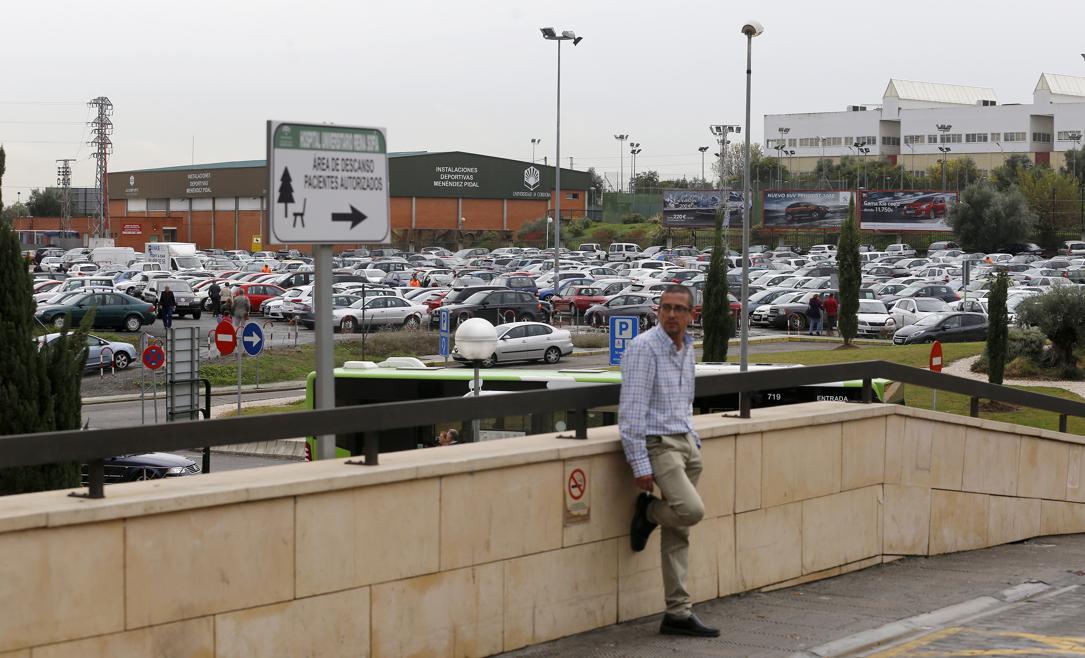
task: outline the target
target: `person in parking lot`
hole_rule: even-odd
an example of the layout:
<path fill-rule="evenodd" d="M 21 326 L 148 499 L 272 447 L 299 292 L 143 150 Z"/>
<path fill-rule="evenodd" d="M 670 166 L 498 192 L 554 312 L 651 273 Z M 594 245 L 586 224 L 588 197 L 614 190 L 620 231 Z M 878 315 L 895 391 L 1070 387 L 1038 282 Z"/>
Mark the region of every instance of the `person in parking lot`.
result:
<path fill-rule="evenodd" d="M 271 270 L 270 266 L 266 263 L 262 266 L 261 272 L 265 274 L 270 274 Z"/>
<path fill-rule="evenodd" d="M 410 287 L 421 287 L 421 282 L 419 281 L 417 273 L 412 273 L 411 278 L 409 284 Z"/>
<path fill-rule="evenodd" d="M 234 291 L 232 307 L 232 313 L 235 327 L 241 327 L 248 321 L 250 310 L 250 303 L 242 288 L 238 288 Z"/>
<path fill-rule="evenodd" d="M 806 316 L 808 320 L 808 335 L 822 335 L 822 311 L 823 305 L 819 295 L 815 294 L 811 298 L 806 312 Z"/>
<path fill-rule="evenodd" d="M 220 305 L 220 310 L 223 317 L 232 317 L 232 312 L 233 296 L 231 291 L 228 287 L 224 289 Z"/>
<path fill-rule="evenodd" d="M 835 293 L 829 293 L 823 303 L 823 307 L 826 317 L 825 331 L 827 335 L 832 335 L 836 325 L 839 307 L 839 303 L 835 297 Z"/>
<path fill-rule="evenodd" d="M 221 288 L 216 281 L 213 281 L 208 289 L 208 296 L 210 301 L 212 313 L 215 319 L 219 319 L 220 315 L 221 293 Z"/>
<path fill-rule="evenodd" d="M 174 294 L 168 285 L 164 287 L 159 299 L 159 310 L 163 321 L 163 325 L 167 330 L 172 328 L 172 321 L 174 312 L 176 308 L 176 300 Z"/>

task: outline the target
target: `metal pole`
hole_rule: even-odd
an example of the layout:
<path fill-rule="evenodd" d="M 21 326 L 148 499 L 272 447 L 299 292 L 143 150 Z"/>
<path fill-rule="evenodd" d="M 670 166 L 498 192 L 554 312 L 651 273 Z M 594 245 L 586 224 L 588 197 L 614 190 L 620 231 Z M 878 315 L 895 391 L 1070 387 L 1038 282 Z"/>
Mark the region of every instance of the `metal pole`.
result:
<path fill-rule="evenodd" d="M 332 304 L 332 257 L 330 244 L 314 245 L 315 266 L 314 299 L 316 360 L 315 409 L 330 409 L 335 407 L 333 369 L 334 365 L 333 350 L 334 346 Z M 336 452 L 335 439 L 334 435 L 317 436 L 317 452 L 320 459 L 334 459 Z"/>
<path fill-rule="evenodd" d="M 474 389 L 473 393 L 476 398 L 480 395 L 480 361 L 474 361 Z M 472 436 L 472 440 L 476 442 L 480 442 L 480 419 L 476 418 L 471 420 Z"/>
<path fill-rule="evenodd" d="M 748 325 L 749 279 L 750 202 L 751 197 L 750 164 L 751 84 L 752 34 L 747 34 L 746 102 L 745 116 L 744 163 L 743 213 L 742 236 L 742 270 L 741 293 L 740 342 L 740 372 L 746 372 L 748 368 Z"/>
<path fill-rule="evenodd" d="M 561 210 L 561 197 L 562 193 L 560 181 L 560 108 L 561 86 L 560 82 L 561 64 L 561 40 L 557 40 L 557 98 L 555 174 L 555 194 L 554 243 L 555 249 L 554 258 L 555 288 L 558 281 L 560 250 Z"/>
<path fill-rule="evenodd" d="M 237 413 L 240 417 L 242 406 L 241 382 L 242 376 L 242 368 L 241 353 L 243 350 L 240 337 L 243 328 L 239 327 L 235 329 L 235 351 L 237 355 Z"/>

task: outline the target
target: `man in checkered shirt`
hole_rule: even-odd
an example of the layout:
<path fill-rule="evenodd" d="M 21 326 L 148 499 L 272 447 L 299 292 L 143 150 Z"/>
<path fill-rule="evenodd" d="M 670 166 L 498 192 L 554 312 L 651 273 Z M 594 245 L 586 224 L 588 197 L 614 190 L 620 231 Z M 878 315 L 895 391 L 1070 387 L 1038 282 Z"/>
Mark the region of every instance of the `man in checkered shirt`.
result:
<path fill-rule="evenodd" d="M 630 535 L 632 551 L 643 550 L 652 531 L 657 525 L 661 526 L 662 569 L 666 609 L 660 628 L 662 634 L 716 637 L 720 631 L 705 625 L 693 614 L 691 599 L 685 585 L 688 568 L 689 530 L 704 516 L 704 505 L 695 487 L 702 469 L 700 441 L 692 426 L 692 404 L 694 397 L 695 359 L 693 342 L 686 332 L 693 308 L 693 294 L 689 287 L 674 284 L 664 290 L 659 303 L 659 325 L 636 338 L 624 352 L 621 365 L 622 383 L 619 411 L 620 434 L 624 452 L 632 468 L 636 486 L 642 490 L 637 500 Z M 663 496 L 659 499 L 651 494 L 656 485 Z"/>

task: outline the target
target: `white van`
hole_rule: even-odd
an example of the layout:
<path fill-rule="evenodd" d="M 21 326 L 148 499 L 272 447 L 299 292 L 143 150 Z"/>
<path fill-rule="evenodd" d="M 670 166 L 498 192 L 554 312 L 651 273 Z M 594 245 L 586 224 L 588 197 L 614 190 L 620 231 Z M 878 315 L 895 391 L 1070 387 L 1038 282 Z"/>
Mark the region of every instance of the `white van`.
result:
<path fill-rule="evenodd" d="M 607 261 L 631 261 L 639 259 L 643 257 L 641 249 L 636 243 L 612 243 L 608 248 L 608 252 Z"/>
<path fill-rule="evenodd" d="M 130 247 L 97 247 L 91 251 L 90 257 L 90 261 L 104 267 L 109 266 L 124 268 L 130 263 L 136 260 L 137 256 L 135 250 Z"/>

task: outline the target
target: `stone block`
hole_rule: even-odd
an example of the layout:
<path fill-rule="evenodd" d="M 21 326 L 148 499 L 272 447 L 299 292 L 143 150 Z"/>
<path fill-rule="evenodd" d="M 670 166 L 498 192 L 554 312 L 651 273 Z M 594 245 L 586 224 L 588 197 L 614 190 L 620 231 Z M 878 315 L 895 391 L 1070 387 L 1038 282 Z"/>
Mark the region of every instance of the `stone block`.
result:
<path fill-rule="evenodd" d="M 842 427 L 838 423 L 806 428 L 798 428 L 763 433 L 762 496 L 762 507 L 771 507 L 826 495 L 840 491 Z"/>
<path fill-rule="evenodd" d="M 214 620 L 210 616 L 100 636 L 35 648 L 33 653 L 35 658 L 113 658 L 125 656 L 152 656 L 156 658 L 213 658 L 215 654 Z"/>
<path fill-rule="evenodd" d="M 992 546 L 1015 542 L 1040 535 L 1041 517 L 1041 500 L 1033 499 L 997 496 L 991 496 L 989 503 L 989 512 L 987 536 L 988 546 Z"/>
<path fill-rule="evenodd" d="M 988 508 L 989 495 L 940 490 L 934 489 L 931 493 L 930 555 L 978 549 L 987 546 Z"/>
<path fill-rule="evenodd" d="M 619 540 L 613 539 L 513 559 L 505 562 L 504 626 L 504 650 L 510 650 L 616 623 L 617 619 L 618 580 L 617 576 Z"/>
<path fill-rule="evenodd" d="M 761 505 L 762 477 L 762 434 L 743 434 L 736 437 L 736 447 L 735 512 L 741 512 L 759 509 Z"/>
<path fill-rule="evenodd" d="M 436 656 L 483 656 L 498 653 L 503 649 L 503 611 L 504 563 L 493 563 L 372 586 L 372 646 L 374 655 L 384 657 L 429 655 Z"/>
<path fill-rule="evenodd" d="M 717 517 L 703 520 L 691 529 L 687 579 L 686 586 L 694 603 L 715 599 L 719 596 L 719 566 L 720 526 L 723 519 Z"/>
<path fill-rule="evenodd" d="M 1085 532 L 1085 504 L 1067 502 L 1043 500 L 1041 504 L 1041 535 L 1069 534 Z"/>
<path fill-rule="evenodd" d="M 564 474 L 562 461 L 556 461 L 516 467 L 447 476 L 441 479 L 441 518 L 447 521 L 441 524 L 441 570 L 448 570 L 560 548 L 563 540 Z"/>
<path fill-rule="evenodd" d="M 1017 492 L 1018 459 L 1020 451 L 1020 436 L 978 428 L 968 427 L 966 431 L 962 489 L 969 492 L 995 494 L 1005 496 L 1015 496 Z"/>
<path fill-rule="evenodd" d="M 1077 502 L 1085 502 L 1085 445 L 1070 445 L 1068 449 L 1067 500 Z"/>
<path fill-rule="evenodd" d="M 352 658 L 368 656 L 370 641 L 370 588 L 366 587 L 215 615 L 215 645 L 217 658 L 232 658 L 238 656 L 311 656 Z M 416 626 L 404 626 L 403 631 L 415 632 Z"/>
<path fill-rule="evenodd" d="M 903 432 L 887 440 L 887 482 L 952 490 L 961 490 L 966 426 L 906 416 Z"/>
<path fill-rule="evenodd" d="M 726 516 L 733 514 L 735 497 L 735 447 L 736 439 L 732 436 L 708 439 L 702 441 L 702 450 L 703 470 L 697 488 L 704 501 L 706 518 Z"/>
<path fill-rule="evenodd" d="M 846 422 L 842 423 L 842 490 L 856 489 L 882 483 L 884 479 L 886 432 L 887 417 L 883 416 Z"/>
<path fill-rule="evenodd" d="M 0 618 L 0 651 L 10 650 L 119 631 L 124 628 L 124 524 L 115 521 L 68 527 L 17 531 L 0 535 L 0 598 L 5 604 Z"/>
<path fill-rule="evenodd" d="M 132 628 L 268 604 L 291 599 L 294 592 L 294 499 L 286 498 L 128 519 L 125 536 L 125 579 L 127 627 Z M 162 586 L 164 569 L 168 570 L 169 580 L 184 586 Z"/>
<path fill-rule="evenodd" d="M 928 555 L 928 550 L 931 513 L 931 491 L 928 487 L 893 484 L 885 484 L 883 488 L 884 508 L 883 553 L 890 555 Z"/>
<path fill-rule="evenodd" d="M 590 514 L 587 521 L 570 523 L 564 527 L 563 545 L 568 546 L 628 535 L 636 498 L 639 492 L 634 483 L 631 470 L 624 458 L 624 454 L 619 452 L 594 456 L 577 462 L 587 462 L 588 496 L 590 503 Z"/>
<path fill-rule="evenodd" d="M 802 572 L 802 521 L 802 503 L 791 504 L 762 509 L 736 515 L 735 538 L 739 591 L 747 591 L 800 576 Z"/>
<path fill-rule="evenodd" d="M 880 521 L 881 511 L 881 485 L 839 493 L 802 502 L 802 565 L 804 574 L 820 571 L 865 559 L 881 553 Z"/>
<path fill-rule="evenodd" d="M 0 653 L 0 658 L 31 658 L 30 651 L 29 649 L 20 650 Z"/>
<path fill-rule="evenodd" d="M 897 414 L 886 416 L 886 433 L 884 483 L 900 484 L 902 480 L 903 458 L 903 447 L 904 433 L 907 417 Z"/>
<path fill-rule="evenodd" d="M 1069 450 L 1070 444 L 1052 440 L 1021 437 L 1020 467 L 1017 496 L 1054 500 L 1067 500 L 1067 492 Z"/>
<path fill-rule="evenodd" d="M 628 540 L 619 540 L 618 549 L 618 621 L 621 622 L 663 612 L 665 607 L 661 570 L 661 556 L 660 533 L 658 530 L 652 533 L 644 550 L 635 553 L 630 549 Z"/>
<path fill-rule="evenodd" d="M 405 578 L 436 571 L 439 567 L 440 491 L 439 478 L 428 479 L 362 487 L 341 491 L 297 497 L 296 521 L 297 563 L 296 596 L 301 597 Z"/>
<path fill-rule="evenodd" d="M 719 579 L 718 588 L 720 598 L 740 591 L 737 572 L 735 534 L 735 516 L 730 517 L 724 517 L 719 520 L 719 528 L 718 567 Z"/>

